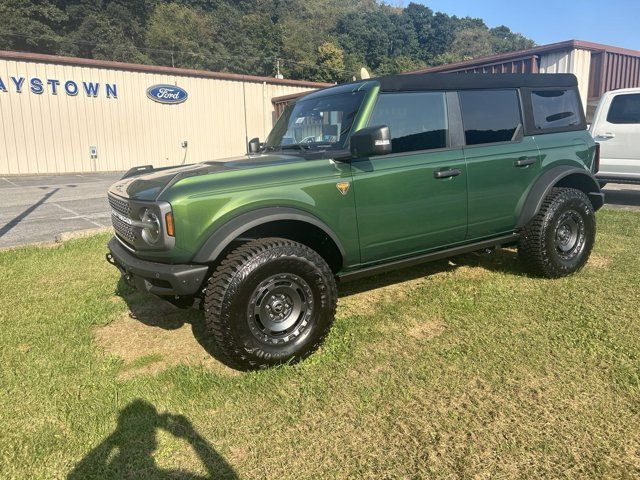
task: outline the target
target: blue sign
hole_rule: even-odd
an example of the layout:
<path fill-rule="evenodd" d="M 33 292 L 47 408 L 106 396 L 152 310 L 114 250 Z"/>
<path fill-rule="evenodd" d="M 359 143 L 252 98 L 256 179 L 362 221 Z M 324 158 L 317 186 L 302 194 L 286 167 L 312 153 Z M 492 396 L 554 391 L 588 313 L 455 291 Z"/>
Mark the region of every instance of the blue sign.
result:
<path fill-rule="evenodd" d="M 163 85 L 156 85 L 152 86 L 147 89 L 147 96 L 151 99 L 157 102 L 167 104 L 178 104 L 184 102 L 188 96 L 187 92 L 182 88 L 172 85 L 161 84 Z"/>

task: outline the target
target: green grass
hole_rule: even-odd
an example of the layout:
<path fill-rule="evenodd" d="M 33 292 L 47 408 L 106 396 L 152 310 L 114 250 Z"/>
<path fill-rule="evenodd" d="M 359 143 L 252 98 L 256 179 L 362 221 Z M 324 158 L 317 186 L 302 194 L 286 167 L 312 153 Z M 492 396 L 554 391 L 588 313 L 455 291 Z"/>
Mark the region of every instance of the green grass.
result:
<path fill-rule="evenodd" d="M 470 255 L 341 287 L 337 322 L 323 349 L 299 365 L 245 374 L 236 373 L 211 360 L 193 335 L 203 344 L 200 313 L 176 311 L 138 293 L 118 294 L 118 273 L 104 261 L 106 236 L 75 240 L 53 248 L 27 248 L 0 253 L 0 478 L 75 478 L 159 478 L 158 468 L 180 479 L 195 474 L 217 478 L 317 479 L 322 478 L 639 478 L 640 466 L 640 214 L 609 210 L 598 213 L 599 234 L 592 260 L 580 274 L 555 281 L 527 277 L 518 268 L 513 252 L 503 251 L 487 258 Z M 136 313 L 137 320 L 128 319 L 129 308 Z"/>

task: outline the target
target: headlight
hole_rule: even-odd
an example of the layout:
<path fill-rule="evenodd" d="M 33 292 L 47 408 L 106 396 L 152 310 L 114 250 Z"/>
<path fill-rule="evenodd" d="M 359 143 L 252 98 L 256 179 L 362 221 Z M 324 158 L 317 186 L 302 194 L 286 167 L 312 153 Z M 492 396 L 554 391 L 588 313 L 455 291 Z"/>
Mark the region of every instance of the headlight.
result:
<path fill-rule="evenodd" d="M 156 214 L 145 208 L 140 213 L 141 222 L 144 225 L 142 229 L 142 237 L 144 241 L 150 245 L 155 245 L 161 240 L 161 224 Z"/>

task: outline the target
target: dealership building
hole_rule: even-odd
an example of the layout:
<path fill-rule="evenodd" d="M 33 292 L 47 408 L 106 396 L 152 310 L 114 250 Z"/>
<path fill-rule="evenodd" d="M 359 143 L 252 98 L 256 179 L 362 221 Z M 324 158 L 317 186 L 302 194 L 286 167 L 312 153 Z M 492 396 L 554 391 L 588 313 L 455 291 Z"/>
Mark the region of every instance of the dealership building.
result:
<path fill-rule="evenodd" d="M 0 175 L 75 173 L 124 170 L 141 165 L 165 166 L 219 159 L 244 153 L 248 138 L 259 137 L 264 139 L 287 104 L 307 92 L 328 85 L 313 82 L 56 56 L 0 51 Z M 615 89 L 640 86 L 640 51 L 574 40 L 485 57 L 408 73 L 444 73 L 471 72 L 492 74 L 507 73 L 572 73 L 577 76 L 581 95 L 589 120 L 602 93 Z"/>
<path fill-rule="evenodd" d="M 36 54 L 0 51 L 0 175 L 75 173 L 106 171 L 122 171 L 141 165 L 167 166 L 222 158 L 245 153 L 247 138 L 258 137 L 265 139 L 277 116 L 273 98 L 301 93 L 327 85 L 319 83 L 224 73 Z"/>
<path fill-rule="evenodd" d="M 474 59 L 468 61 L 434 67 L 415 72 L 449 73 L 571 73 L 576 75 L 582 100 L 586 108 L 587 118 L 591 117 L 600 98 L 604 92 L 621 88 L 640 87 L 640 51 L 577 40 L 570 40 L 562 42 L 539 46 L 530 49 Z"/>

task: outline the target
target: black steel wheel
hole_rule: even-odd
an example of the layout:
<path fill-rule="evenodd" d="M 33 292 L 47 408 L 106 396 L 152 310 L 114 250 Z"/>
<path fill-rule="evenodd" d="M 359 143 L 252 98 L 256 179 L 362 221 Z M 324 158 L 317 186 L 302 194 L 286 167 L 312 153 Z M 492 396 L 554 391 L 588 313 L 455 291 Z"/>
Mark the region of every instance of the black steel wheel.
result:
<path fill-rule="evenodd" d="M 565 261 L 569 261 L 580 255 L 586 243 L 586 234 L 585 223 L 580 213 L 574 210 L 568 210 L 562 213 L 556 224 L 555 233 L 555 242 L 556 252 L 559 257 Z"/>
<path fill-rule="evenodd" d="M 549 195 L 545 198 L 539 212 L 521 232 L 518 251 L 521 259 L 530 272 L 549 278 L 556 278 L 568 275 L 581 269 L 587 261 L 594 244 L 596 229 L 594 210 L 587 196 L 580 190 L 568 188 L 553 188 Z"/>
<path fill-rule="evenodd" d="M 334 276 L 324 259 L 309 247 L 289 240 L 277 238 L 267 238 L 249 242 L 230 253 L 213 274 L 207 285 L 204 301 L 206 325 L 215 342 L 215 356 L 228 365 L 243 370 L 262 368 L 303 359 L 318 348 L 331 327 L 335 313 L 337 294 Z"/>
<path fill-rule="evenodd" d="M 271 276 L 259 284 L 254 290 L 250 298 L 247 313 L 247 319 L 251 332 L 257 339 L 266 343 L 275 345 L 282 344 L 292 341 L 303 333 L 310 324 L 310 318 L 313 312 L 313 295 L 311 288 L 305 280 L 294 274 L 284 273 Z"/>

